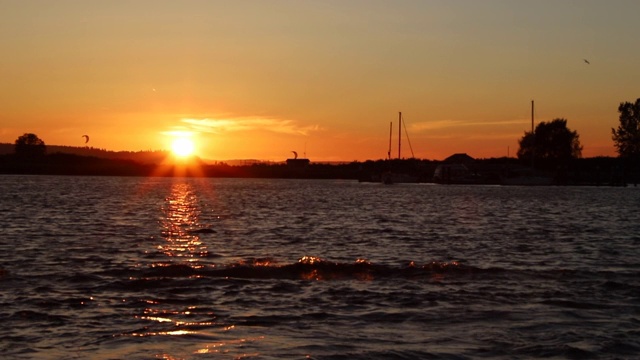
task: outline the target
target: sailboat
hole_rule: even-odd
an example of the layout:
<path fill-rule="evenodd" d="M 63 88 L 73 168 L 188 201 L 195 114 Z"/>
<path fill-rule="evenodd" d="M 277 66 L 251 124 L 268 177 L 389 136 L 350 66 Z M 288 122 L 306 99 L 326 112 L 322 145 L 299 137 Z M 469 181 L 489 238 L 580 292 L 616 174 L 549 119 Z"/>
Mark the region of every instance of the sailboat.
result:
<path fill-rule="evenodd" d="M 391 155 L 392 147 L 393 122 L 390 122 L 388 157 L 387 161 L 388 163 L 388 170 L 382 175 L 381 179 L 384 184 L 405 183 L 414 183 L 418 182 L 418 177 L 413 175 L 398 171 L 398 169 L 392 169 L 392 159 Z M 398 119 L 398 160 L 402 160 L 401 152 L 402 150 L 402 133 L 403 125 L 402 112 L 399 112 Z M 407 137 L 407 141 L 409 144 L 413 158 L 413 151 L 408 136 Z M 401 165 L 398 161 L 396 164 Z"/>
<path fill-rule="evenodd" d="M 399 126 L 398 137 L 398 158 L 392 158 L 393 126 L 393 121 L 390 122 L 389 133 L 389 146 L 386 159 L 375 162 L 375 165 L 367 168 L 361 167 L 361 172 L 358 178 L 359 182 L 370 182 L 387 184 L 404 183 L 415 183 L 419 182 L 419 176 L 413 175 L 418 173 L 416 168 L 407 169 L 408 166 L 415 167 L 415 163 L 408 161 L 402 161 L 401 153 L 402 149 L 402 137 L 403 121 L 402 114 L 400 111 L 398 117 Z M 413 151 L 405 126 L 404 130 L 407 135 L 407 142 L 411 150 L 413 159 Z"/>

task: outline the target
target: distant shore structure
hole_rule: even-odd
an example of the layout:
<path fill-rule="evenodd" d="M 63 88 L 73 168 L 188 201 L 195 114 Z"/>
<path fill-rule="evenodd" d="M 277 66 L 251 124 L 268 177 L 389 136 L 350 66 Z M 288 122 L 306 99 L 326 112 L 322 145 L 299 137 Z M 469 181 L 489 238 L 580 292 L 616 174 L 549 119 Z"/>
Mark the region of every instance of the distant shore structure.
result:
<path fill-rule="evenodd" d="M 288 166 L 295 167 L 304 167 L 308 165 L 309 165 L 310 161 L 308 158 L 298 158 L 298 154 L 296 151 L 292 151 L 294 155 L 294 158 L 292 158 L 286 159 L 286 163 Z"/>

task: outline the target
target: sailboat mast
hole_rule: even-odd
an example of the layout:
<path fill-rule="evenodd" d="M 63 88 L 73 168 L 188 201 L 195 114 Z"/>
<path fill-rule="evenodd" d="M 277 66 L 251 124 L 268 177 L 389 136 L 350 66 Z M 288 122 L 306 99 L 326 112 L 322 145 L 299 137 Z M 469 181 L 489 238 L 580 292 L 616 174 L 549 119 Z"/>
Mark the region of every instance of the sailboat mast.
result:
<path fill-rule="evenodd" d="M 399 112 L 399 130 L 398 135 L 399 133 L 398 148 L 398 159 L 401 159 L 401 142 L 402 124 L 402 114 L 403 113 Z"/>

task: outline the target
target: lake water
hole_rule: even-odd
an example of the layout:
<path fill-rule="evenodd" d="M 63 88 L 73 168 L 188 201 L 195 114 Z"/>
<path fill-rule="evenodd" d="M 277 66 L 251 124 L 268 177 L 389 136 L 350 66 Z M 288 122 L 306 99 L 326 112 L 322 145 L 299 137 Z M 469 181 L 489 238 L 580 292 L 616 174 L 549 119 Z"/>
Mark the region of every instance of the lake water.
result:
<path fill-rule="evenodd" d="M 0 176 L 0 354 L 7 359 L 460 359 L 490 358 L 629 359 L 640 357 L 640 188 L 453 186 L 418 184 L 385 185 L 347 181 L 21 176 Z"/>

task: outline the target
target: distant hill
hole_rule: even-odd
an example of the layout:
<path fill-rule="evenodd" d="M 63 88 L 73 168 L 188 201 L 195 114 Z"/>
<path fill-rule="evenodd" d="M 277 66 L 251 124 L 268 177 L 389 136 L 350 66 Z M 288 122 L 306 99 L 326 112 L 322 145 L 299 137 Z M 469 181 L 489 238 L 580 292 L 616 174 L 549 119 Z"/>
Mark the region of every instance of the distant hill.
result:
<path fill-rule="evenodd" d="M 169 151 L 140 151 L 136 152 L 124 151 L 112 151 L 91 147 L 79 147 L 52 145 L 46 145 L 47 153 L 50 154 L 60 153 L 95 157 L 109 159 L 117 159 L 132 160 L 144 164 L 159 164 L 169 155 Z M 4 143 L 0 143 L 0 155 L 5 154 L 10 154 L 14 153 L 14 144 Z"/>

